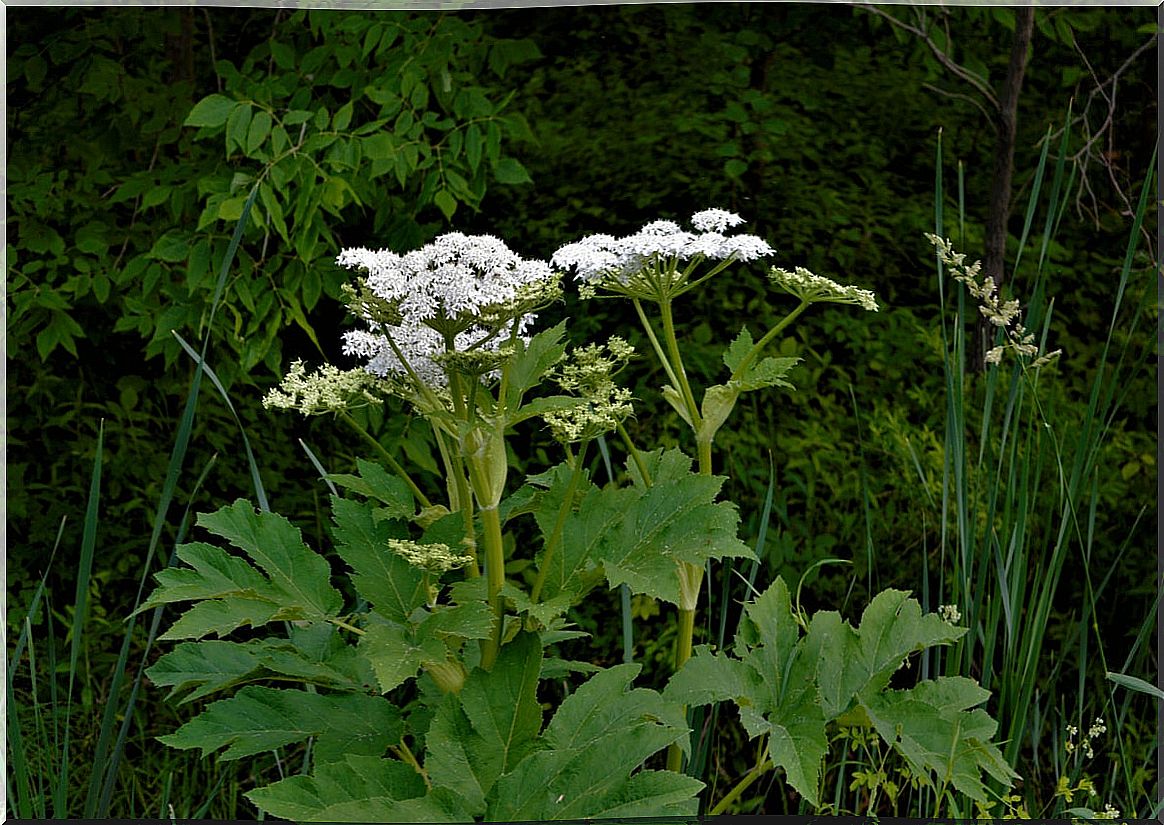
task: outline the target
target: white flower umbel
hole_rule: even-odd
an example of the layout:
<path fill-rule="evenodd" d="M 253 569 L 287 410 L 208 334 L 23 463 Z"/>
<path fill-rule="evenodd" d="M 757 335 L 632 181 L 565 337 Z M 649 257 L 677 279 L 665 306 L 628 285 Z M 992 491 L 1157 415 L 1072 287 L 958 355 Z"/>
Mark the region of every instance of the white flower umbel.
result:
<path fill-rule="evenodd" d="M 868 311 L 878 311 L 878 306 L 873 292 L 853 285 L 842 285 L 828 278 L 817 275 L 802 267 L 796 267 L 791 271 L 781 268 L 775 267 L 770 270 L 769 278 L 772 283 L 808 303 L 827 302 L 857 305 Z"/>
<path fill-rule="evenodd" d="M 388 250 L 373 251 L 361 248 L 343 250 L 337 259 L 338 265 L 365 272 L 368 287 L 381 298 L 397 303 L 402 317 L 418 322 L 470 321 L 499 306 L 514 301 L 522 287 L 554 277 L 546 262 L 522 259 L 499 239 L 490 235 L 470 236 L 459 233 L 450 233 L 439 237 L 425 247 L 400 255 Z"/>
<path fill-rule="evenodd" d="M 546 262 L 522 259 L 495 236 L 452 233 L 441 236 L 422 248 L 400 255 L 389 250 L 345 249 L 337 258 L 338 265 L 363 272 L 363 284 L 371 294 L 392 306 L 399 323 L 388 323 L 365 312 L 362 316 L 369 328 L 345 333 L 344 353 L 365 358 L 367 371 L 378 376 L 406 375 L 430 387 L 448 386 L 447 372 L 440 364 L 441 356 L 451 351 L 496 351 L 513 336 L 523 337 L 535 317 L 529 310 L 549 302 L 555 295 L 557 276 Z"/>
<path fill-rule="evenodd" d="M 719 209 L 710 209 L 694 214 L 691 222 L 697 232 L 684 231 L 676 222 L 664 220 L 651 222 L 634 234 L 620 238 L 605 234 L 592 235 L 562 247 L 551 257 L 551 264 L 565 270 L 573 270 L 584 295 L 593 294 L 597 289 L 637 299 L 661 301 L 676 297 L 721 271 L 734 261 L 749 261 L 775 253 L 763 239 L 749 235 L 725 235 L 725 230 L 743 223 L 741 216 Z M 720 262 L 693 280 L 692 276 L 698 266 L 705 261 Z"/>

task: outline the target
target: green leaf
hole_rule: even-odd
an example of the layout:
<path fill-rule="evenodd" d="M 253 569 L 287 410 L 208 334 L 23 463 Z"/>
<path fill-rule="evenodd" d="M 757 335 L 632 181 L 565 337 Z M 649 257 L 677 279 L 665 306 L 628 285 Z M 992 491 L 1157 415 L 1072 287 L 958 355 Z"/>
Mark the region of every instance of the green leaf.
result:
<path fill-rule="evenodd" d="M 794 357 L 767 357 L 750 363 L 740 376 L 736 374 L 747 356 L 754 347 L 754 342 L 748 329 L 744 327 L 736 338 L 722 356 L 725 364 L 732 373 L 732 380 L 728 382 L 729 386 L 738 385 L 740 393 L 773 386 L 793 387 L 782 379 L 802 359 Z"/>
<path fill-rule="evenodd" d="M 481 162 L 484 146 L 484 140 L 479 127 L 475 122 L 469 124 L 466 130 L 465 141 L 465 151 L 470 170 L 472 173 L 476 174 Z"/>
<path fill-rule="evenodd" d="M 261 650 L 255 645 L 216 640 L 208 640 L 196 643 L 189 642 L 178 645 L 144 672 L 155 685 L 171 688 L 169 698 L 192 688 L 191 692 L 182 699 L 182 704 L 231 687 L 247 679 L 260 668 Z"/>
<path fill-rule="evenodd" d="M 311 550 L 303 543 L 300 531 L 285 518 L 273 513 L 256 511 L 249 502 L 239 498 L 235 503 L 212 514 L 200 514 L 196 523 L 214 534 L 225 538 L 245 552 L 264 570 L 279 593 L 295 605 L 304 608 L 304 618 L 313 619 L 336 616 L 343 605 L 343 597 L 329 582 L 331 571 L 326 559 Z"/>
<path fill-rule="evenodd" d="M 726 176 L 730 178 L 740 178 L 748 168 L 747 162 L 738 158 L 731 158 L 726 161 L 723 168 Z"/>
<path fill-rule="evenodd" d="M 908 655 L 939 644 L 950 644 L 963 636 L 967 630 L 948 623 L 935 614 L 923 615 L 919 604 L 904 591 L 886 590 L 876 596 L 863 613 L 859 629 L 855 630 L 842 622 L 838 613 L 826 612 L 816 614 L 810 624 L 806 647 L 808 655 L 818 660 L 823 704 L 828 715 L 834 716 L 844 711 L 857 695 L 884 690 L 893 674 L 902 667 Z"/>
<path fill-rule="evenodd" d="M 922 682 L 910 690 L 874 692 L 865 697 L 865 708 L 876 730 L 904 758 L 913 774 L 941 787 L 951 784 L 955 790 L 981 802 L 986 802 L 989 796 L 980 778 L 983 770 L 1008 787 L 1018 775 L 1007 765 L 1000 751 L 989 742 L 998 726 L 982 709 L 969 709 L 988 700 L 990 694 L 972 680 L 962 677 L 942 677 L 936 680 Z"/>
<path fill-rule="evenodd" d="M 384 504 L 382 509 L 383 517 L 405 520 L 412 518 L 415 512 L 415 502 L 409 487 L 400 477 L 388 472 L 381 464 L 363 459 L 357 459 L 358 475 L 340 474 L 329 474 L 328 479 L 338 485 Z"/>
<path fill-rule="evenodd" d="M 1114 683 L 1130 690 L 1148 695 L 1158 699 L 1164 700 L 1164 692 L 1158 687 L 1142 679 L 1127 674 L 1107 672 L 1106 678 Z"/>
<path fill-rule="evenodd" d="M 487 603 L 480 601 L 471 601 L 463 604 L 453 605 L 437 605 L 432 612 L 425 613 L 425 618 L 419 626 L 417 632 L 419 638 L 433 638 L 454 637 L 460 639 L 488 639 L 492 635 L 495 618 Z"/>
<path fill-rule="evenodd" d="M 185 261 L 189 252 L 189 239 L 186 233 L 178 230 L 173 230 L 164 234 L 154 243 L 146 257 L 173 263 Z"/>
<path fill-rule="evenodd" d="M 253 114 L 252 106 L 240 103 L 232 109 L 226 123 L 225 137 L 227 156 L 231 154 L 233 148 L 237 147 L 241 151 L 245 152 L 248 132 Z"/>
<path fill-rule="evenodd" d="M 735 642 L 736 659 L 709 655 L 703 647 L 669 683 L 663 695 L 681 701 L 704 704 L 730 698 L 737 704 L 742 722 L 751 739 L 767 733 L 771 758 L 774 764 L 784 768 L 789 784 L 814 806 L 819 802 L 817 795 L 821 762 L 827 751 L 826 718 L 819 700 L 810 660 L 798 652 L 799 628 L 793 616 L 787 586 L 779 577 L 770 588 L 747 605 Z"/>
<path fill-rule="evenodd" d="M 146 673 L 156 685 L 171 687 L 170 697 L 191 690 L 180 702 L 185 703 L 268 674 L 294 677 L 304 682 L 332 688 L 363 692 L 371 686 L 374 678 L 366 663 L 350 645 L 342 644 L 322 661 L 312 660 L 305 651 L 285 640 L 265 639 L 242 643 L 216 640 L 183 643 L 161 657 Z M 334 632 L 334 628 L 324 625 L 324 630 Z"/>
<path fill-rule="evenodd" d="M 186 126 L 218 128 L 225 124 L 230 113 L 238 103 L 222 95 L 212 94 L 199 101 L 188 114 L 182 125 Z"/>
<path fill-rule="evenodd" d="M 340 107 L 332 118 L 332 128 L 334 131 L 341 132 L 347 129 L 351 121 L 354 109 L 353 102 L 349 100 L 347 103 Z"/>
<path fill-rule="evenodd" d="M 293 821 L 340 822 L 463 822 L 472 820 L 472 815 L 463 809 L 456 798 L 442 792 L 425 795 L 424 781 L 413 767 L 398 761 L 371 756 L 348 755 L 343 760 L 321 766 L 310 776 L 295 776 L 249 792 L 244 795 L 267 814 Z"/>
<path fill-rule="evenodd" d="M 508 381 L 505 402 L 507 408 L 511 413 L 517 410 L 525 393 L 540 384 L 547 371 L 557 363 L 565 353 L 566 345 L 564 340 L 566 324 L 562 322 L 555 326 L 537 333 L 527 343 L 519 338 L 515 343 L 515 352 L 508 366 Z"/>
<path fill-rule="evenodd" d="M 293 615 L 281 615 L 280 606 L 269 599 L 244 596 L 232 596 L 227 600 L 217 600 L 200 602 L 189 609 L 159 638 L 163 640 L 196 639 L 212 634 L 222 637 L 243 626 L 260 627 L 279 618 L 300 618 Z"/>
<path fill-rule="evenodd" d="M 271 591 L 268 580 L 243 559 L 231 555 L 221 548 L 201 542 L 179 545 L 176 552 L 177 558 L 191 567 L 170 567 L 155 573 L 154 577 L 159 586 L 143 604 L 135 611 L 135 615 L 158 605 L 181 601 L 218 598 L 229 595 L 269 595 Z"/>
<path fill-rule="evenodd" d="M 270 134 L 272 125 L 272 119 L 269 113 L 260 109 L 254 116 L 250 123 L 246 136 L 245 151 L 248 156 L 253 156 Z"/>
<path fill-rule="evenodd" d="M 241 689 L 236 696 L 212 703 L 201 713 L 174 733 L 159 738 L 164 744 L 181 749 L 200 748 L 203 756 L 224 748 L 220 760 L 235 760 L 315 737 L 314 752 L 317 765 L 343 760 L 346 755 L 380 756 L 389 745 L 399 741 L 403 731 L 399 710 L 383 698 L 354 694 L 329 696 L 298 690 L 283 690 L 251 685 Z"/>
<path fill-rule="evenodd" d="M 989 740 L 997 726 L 982 710 L 968 711 L 990 695 L 966 678 L 923 682 L 909 691 L 888 691 L 889 679 L 909 654 L 936 644 L 948 644 L 967 632 L 933 615 L 922 615 L 920 606 L 901 591 L 887 590 L 875 596 L 856 630 L 831 611 L 814 614 L 803 637 L 786 584 L 779 577 L 768 590 L 747 605 L 734 642 L 733 656 L 713 655 L 703 646 L 668 683 L 664 696 L 692 705 L 733 699 L 749 737 L 768 734 L 771 760 L 786 771 L 788 782 L 812 805 L 817 805 L 821 763 L 827 751 L 826 724 L 843 717 L 873 725 L 879 735 L 905 758 L 918 777 L 936 773 L 940 782 L 950 781 L 961 791 L 980 799 L 982 770 L 1008 785 L 1014 775 Z"/>
<path fill-rule="evenodd" d="M 401 524 L 375 518 L 375 509 L 372 505 L 333 497 L 332 502 L 336 552 L 353 570 L 352 581 L 358 593 L 370 602 L 377 613 L 392 621 L 404 624 L 416 608 L 425 604 L 427 596 L 423 583 L 423 574 L 398 555 L 389 551 L 387 545 L 388 538 L 405 538 L 406 534 Z"/>
<path fill-rule="evenodd" d="M 506 157 L 498 160 L 493 169 L 497 181 L 504 184 L 519 184 L 533 182 L 528 173 L 520 162 L 513 158 Z"/>
<path fill-rule="evenodd" d="M 457 208 L 457 201 L 447 189 L 440 189 L 434 196 L 433 201 L 445 216 L 446 220 L 451 219 Z"/>
<path fill-rule="evenodd" d="M 455 696 L 449 694 L 438 708 L 426 736 L 426 749 L 425 768 L 434 786 L 447 788 L 464 800 L 473 818 L 484 814 L 486 809 L 486 793 L 495 778 L 478 777 L 478 767 L 483 771 L 488 767 L 479 763 L 475 757 L 471 759 L 468 749 L 470 741 L 476 741 L 477 735 Z"/>
<path fill-rule="evenodd" d="M 499 776 L 512 770 L 531 749 L 542 722 L 542 711 L 536 694 L 542 657 L 542 647 L 537 635 L 523 632 L 502 647 L 491 672 L 476 668 L 470 673 L 460 694 L 462 709 L 475 735 L 466 741 L 466 753 L 483 788 L 488 789 Z"/>
<path fill-rule="evenodd" d="M 507 821 L 596 818 L 620 816 L 690 816 L 696 814 L 702 782 L 676 773 L 649 771 L 634 773 L 651 756 L 675 742 L 687 742 L 689 732 L 682 707 L 648 689 L 628 689 L 641 666 L 624 664 L 598 673 L 562 702 L 540 740 L 540 747 L 497 782 L 486 819 Z"/>
<path fill-rule="evenodd" d="M 680 561 L 701 566 L 708 560 L 729 557 L 754 558 L 752 551 L 737 538 L 738 514 L 733 504 L 714 501 L 724 478 L 691 473 L 691 460 L 677 450 L 657 451 L 642 456 L 653 479 L 650 487 L 643 483 L 633 462 L 626 465 L 635 481 L 634 487 L 599 490 L 588 482 L 580 488 L 585 491 L 576 510 L 565 519 L 560 548 L 546 576 L 543 594 L 547 600 L 568 591 L 577 599 L 593 585 L 594 574 L 600 569 L 612 589 L 625 582 L 633 591 L 678 605 L 680 600 L 678 568 Z M 552 534 L 570 473 L 561 467 L 554 470 L 553 482 L 534 512 L 544 535 Z"/>
<path fill-rule="evenodd" d="M 443 662 L 447 658 L 446 645 L 437 637 L 416 639 L 408 627 L 394 623 L 376 622 L 368 625 L 359 643 L 360 651 L 370 663 L 382 693 L 387 693 L 414 677 L 426 662 Z"/>

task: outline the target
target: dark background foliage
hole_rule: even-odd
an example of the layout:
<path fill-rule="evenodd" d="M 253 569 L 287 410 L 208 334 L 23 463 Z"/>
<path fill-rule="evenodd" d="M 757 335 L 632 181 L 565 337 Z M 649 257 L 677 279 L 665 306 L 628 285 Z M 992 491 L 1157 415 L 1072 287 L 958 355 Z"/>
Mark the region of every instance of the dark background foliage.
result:
<path fill-rule="evenodd" d="M 827 5 L 760 3 L 612 6 L 442 14 L 298 12 L 215 8 L 14 10 L 9 16 L 7 297 L 8 401 L 7 568 L 10 630 L 19 628 L 35 581 L 46 574 L 54 606 L 68 602 L 80 539 L 78 525 L 99 422 L 106 427 L 105 483 L 88 657 L 87 707 L 101 702 L 122 616 L 132 607 L 173 435 L 193 370 L 172 333 L 193 344 L 210 335 L 210 355 L 255 446 L 272 507 L 301 523 L 310 542 L 325 543 L 324 490 L 296 440 L 302 437 L 333 471 L 347 471 L 363 447 L 333 423 L 266 412 L 258 401 L 295 358 L 339 363 L 341 273 L 331 260 L 343 246 L 411 248 L 449 229 L 497 234 L 523 254 L 546 258 L 562 243 L 593 231 L 625 233 L 661 216 L 681 220 L 710 205 L 731 209 L 778 249 L 777 264 L 803 267 L 875 290 L 883 307 L 878 314 L 814 309 L 779 349 L 805 359 L 793 377 L 797 392 L 748 396 L 720 440 L 726 495 L 741 505 L 745 541 L 755 541 L 772 460 L 777 482 L 762 579 L 795 580 L 816 561 L 838 555 L 855 566 L 818 571 L 805 604 L 854 610 L 883 586 L 920 590 L 923 551 L 937 576 L 936 525 L 917 489 L 912 444 L 931 492 L 940 495 L 942 395 L 938 294 L 931 251 L 922 234 L 933 227 L 934 146 L 942 130 L 948 214 L 956 214 L 958 163 L 965 169 L 966 226 L 957 246 L 979 258 L 989 194 L 994 135 L 969 86 L 958 85 L 921 42 L 865 10 Z M 1070 152 L 1089 159 L 1089 187 L 1066 214 L 1051 248 L 1052 340 L 1067 353 L 1043 388 L 1066 433 L 1075 425 L 1109 319 L 1133 201 L 1155 143 L 1156 96 L 1148 57 L 1126 63 L 1154 32 L 1148 9 L 1041 10 L 1019 111 L 1011 233 L 1012 260 L 1044 134 L 1059 129 L 1074 97 Z M 1153 501 L 1155 408 L 1151 373 L 1140 371 L 1115 422 L 1098 487 L 1097 570 L 1110 566 L 1139 510 Z M 765 329 L 787 308 L 763 290 L 760 269 L 741 268 L 684 300 L 695 379 L 714 382 L 720 352 L 742 324 Z M 236 426 L 218 396 L 204 392 L 177 505 L 203 511 L 251 491 Z M 1146 615 L 1156 592 L 1152 532 L 1141 522 L 1097 617 L 1117 652 L 1130 650 L 1122 615 Z M 1006 70 L 1014 13 L 1005 9 L 946 9 L 953 55 L 997 86 Z M 623 305 L 568 299 L 545 317 L 568 316 L 574 341 L 638 329 Z M 661 379 L 643 358 L 627 373 L 639 400 L 634 431 L 690 447 L 656 398 Z M 263 187 L 219 312 L 207 330 L 213 283 L 244 198 L 256 181 Z M 401 409 L 368 419 L 386 445 L 424 463 L 425 439 Z M 1081 588 L 1075 559 L 1061 587 L 1053 639 L 1078 620 Z M 1110 132 L 1086 152 L 1086 129 L 1098 129 L 1107 111 L 1092 90 L 1123 66 Z M 614 651 L 615 628 L 600 607 L 577 620 L 595 634 L 594 650 Z M 1156 313 L 1151 283 L 1141 260 L 1129 312 Z M 532 430 L 516 464 L 534 472 L 551 446 Z M 1030 287 L 1034 255 L 1012 277 L 1018 295 Z M 666 636 L 639 652 L 649 664 L 664 657 Z M 214 455 L 221 457 L 199 490 L 192 481 Z M 1132 351 L 1150 348 L 1145 322 Z"/>

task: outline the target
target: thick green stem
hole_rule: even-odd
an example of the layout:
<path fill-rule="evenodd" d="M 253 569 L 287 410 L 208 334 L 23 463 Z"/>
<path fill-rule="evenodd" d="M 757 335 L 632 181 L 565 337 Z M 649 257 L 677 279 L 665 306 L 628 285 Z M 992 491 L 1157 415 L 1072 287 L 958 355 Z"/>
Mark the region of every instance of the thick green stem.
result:
<path fill-rule="evenodd" d="M 696 402 L 684 368 L 675 330 L 670 300 L 659 301 L 660 310 L 664 329 L 665 342 L 670 354 L 672 366 L 680 384 L 676 388 L 681 394 L 688 411 L 689 419 L 694 431 L 698 434 L 701 418 L 699 408 Z"/>
<path fill-rule="evenodd" d="M 542 560 L 538 568 L 537 576 L 531 591 L 531 602 L 537 603 L 544 585 L 545 579 L 559 547 L 566 519 L 572 509 L 574 497 L 583 474 L 583 461 L 589 441 L 583 440 L 580 444 L 577 456 L 574 457 L 572 471 L 567 490 L 559 509 L 553 530 L 547 542 Z"/>
<path fill-rule="evenodd" d="M 482 643 L 482 666 L 487 670 L 493 666 L 500 647 L 503 628 L 504 613 L 501 592 L 505 580 L 504 565 L 504 552 L 500 516 L 496 505 L 479 509 L 483 528 L 485 552 L 485 570 L 487 581 L 488 602 L 495 618 L 494 636 Z"/>
<path fill-rule="evenodd" d="M 440 431 L 433 427 L 444 467 L 451 511 L 461 512 L 464 529 L 463 545 L 472 559 L 467 568 L 467 574 L 471 579 L 480 576 L 480 570 L 475 529 L 473 500 L 466 477 L 464 463 L 459 451 L 449 450 Z"/>
<path fill-rule="evenodd" d="M 430 502 L 406 471 L 386 449 L 382 444 L 369 433 L 347 412 L 339 412 L 339 417 L 365 439 L 376 451 L 393 472 L 397 474 L 408 486 L 413 495 L 423 508 L 428 508 L 432 506 Z"/>
<path fill-rule="evenodd" d="M 747 774 L 708 812 L 708 816 L 716 816 L 722 814 L 747 788 L 768 771 L 774 768 L 774 764 L 771 760 L 767 760 L 761 764 L 756 766 Z"/>
<path fill-rule="evenodd" d="M 680 382 L 671 366 L 670 362 L 654 331 L 639 299 L 634 299 L 633 304 L 649 340 L 653 347 L 660 362 L 670 381 L 678 392 Z"/>

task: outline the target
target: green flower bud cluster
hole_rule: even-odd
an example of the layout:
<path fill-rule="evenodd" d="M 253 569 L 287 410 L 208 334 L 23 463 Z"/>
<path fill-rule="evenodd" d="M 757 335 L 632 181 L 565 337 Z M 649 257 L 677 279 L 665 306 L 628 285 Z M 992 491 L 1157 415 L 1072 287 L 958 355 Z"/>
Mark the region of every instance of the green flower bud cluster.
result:
<path fill-rule="evenodd" d="M 851 285 L 842 285 L 828 278 L 817 275 L 802 267 L 796 267 L 791 271 L 774 266 L 769 273 L 769 279 L 773 284 L 808 303 L 827 302 L 857 305 L 869 311 L 879 311 L 874 292 Z"/>
<path fill-rule="evenodd" d="M 269 391 L 261 403 L 267 408 L 295 409 L 305 415 L 340 412 L 363 406 L 382 403 L 381 393 L 385 390 L 384 382 L 362 369 L 342 370 L 332 365 L 326 365 L 310 375 L 306 374 L 306 364 L 301 360 L 296 360 L 279 386 Z"/>
<path fill-rule="evenodd" d="M 614 336 L 604 345 L 594 344 L 575 349 L 571 358 L 562 362 L 551 372 L 550 377 L 564 390 L 584 399 L 584 403 L 566 409 L 547 412 L 543 415 L 555 438 L 564 444 L 592 438 L 614 429 L 627 417 L 633 413 L 632 396 L 629 390 L 614 384 L 613 376 L 627 363 L 634 352 L 634 348 L 622 338 Z"/>
<path fill-rule="evenodd" d="M 422 544 L 410 540 L 388 539 L 388 546 L 391 551 L 405 559 L 411 564 L 433 575 L 438 576 L 448 571 L 462 567 L 472 560 L 470 556 L 455 553 L 448 545 L 442 543 Z"/>

